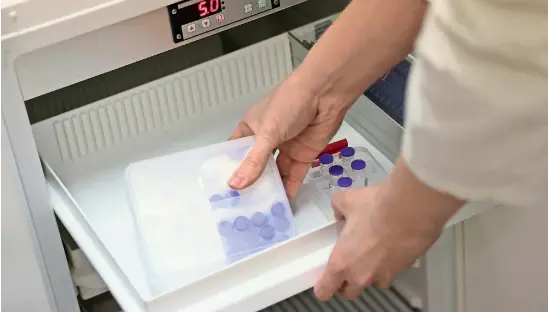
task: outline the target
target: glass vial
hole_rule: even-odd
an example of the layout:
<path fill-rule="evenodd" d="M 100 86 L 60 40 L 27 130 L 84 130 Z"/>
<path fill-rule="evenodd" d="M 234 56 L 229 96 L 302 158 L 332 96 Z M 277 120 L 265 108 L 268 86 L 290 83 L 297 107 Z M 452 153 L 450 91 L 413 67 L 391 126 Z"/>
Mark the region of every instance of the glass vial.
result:
<path fill-rule="evenodd" d="M 337 184 L 337 191 L 343 191 L 349 189 L 353 186 L 353 182 L 351 178 L 349 177 L 342 177 L 338 179 Z"/>
<path fill-rule="evenodd" d="M 353 160 L 355 153 L 355 149 L 351 147 L 344 147 L 340 152 L 340 159 L 341 157 L 343 167 L 347 168 L 350 167 L 351 161 Z"/>
<path fill-rule="evenodd" d="M 360 159 L 356 159 L 351 162 L 352 176 L 354 180 L 355 184 L 356 187 L 367 186 L 368 183 L 366 170 L 367 164 L 364 160 Z"/>
<path fill-rule="evenodd" d="M 319 156 L 320 168 L 320 173 L 323 177 L 324 176 L 329 174 L 329 168 L 333 165 L 334 159 L 333 155 L 329 154 L 323 154 Z"/>
<path fill-rule="evenodd" d="M 330 182 L 332 187 L 338 187 L 338 186 L 337 182 L 339 178 L 343 177 L 344 169 L 342 166 L 338 165 L 334 165 L 329 168 L 329 173 L 331 178 L 331 182 Z"/>

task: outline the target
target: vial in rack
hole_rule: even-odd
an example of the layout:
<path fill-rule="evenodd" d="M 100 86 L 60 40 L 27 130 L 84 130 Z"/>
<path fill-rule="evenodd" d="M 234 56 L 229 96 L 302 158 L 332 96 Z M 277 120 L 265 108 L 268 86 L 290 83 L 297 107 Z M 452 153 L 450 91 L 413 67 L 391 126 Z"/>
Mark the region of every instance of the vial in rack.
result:
<path fill-rule="evenodd" d="M 350 167 L 350 164 L 354 157 L 355 153 L 355 149 L 351 147 L 344 147 L 340 152 L 340 159 L 341 157 L 343 167 L 347 168 Z"/>
<path fill-rule="evenodd" d="M 366 169 L 367 165 L 366 161 L 365 161 L 361 159 L 356 159 L 351 162 L 352 176 L 354 180 L 355 184 L 355 186 L 359 187 L 363 186 L 367 186 L 367 178 Z"/>
<path fill-rule="evenodd" d="M 342 177 L 337 180 L 337 190 L 342 191 L 346 190 L 352 187 L 353 183 L 352 179 L 349 177 Z"/>
<path fill-rule="evenodd" d="M 323 177 L 324 176 L 329 174 L 329 168 L 333 165 L 334 159 L 333 155 L 329 154 L 323 154 L 319 156 L 320 168 L 320 173 Z"/>
<path fill-rule="evenodd" d="M 329 172 L 331 179 L 330 185 L 333 187 L 337 187 L 338 186 L 337 182 L 339 178 L 343 177 L 344 172 L 344 168 L 342 166 L 338 165 L 334 165 L 329 168 Z"/>

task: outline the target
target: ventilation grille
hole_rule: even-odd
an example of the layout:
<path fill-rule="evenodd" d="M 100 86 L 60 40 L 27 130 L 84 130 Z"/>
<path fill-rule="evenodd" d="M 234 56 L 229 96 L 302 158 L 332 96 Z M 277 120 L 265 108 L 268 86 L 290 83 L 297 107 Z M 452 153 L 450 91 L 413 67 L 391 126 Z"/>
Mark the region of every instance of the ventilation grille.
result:
<path fill-rule="evenodd" d="M 379 290 L 373 287 L 370 287 L 362 293 L 358 299 L 353 301 L 348 301 L 343 299 L 337 295 L 332 299 L 327 302 L 321 302 L 316 299 L 312 290 L 308 290 L 260 311 L 263 312 L 407 312 L 420 311 L 412 308 L 395 290 Z"/>
<path fill-rule="evenodd" d="M 364 94 L 366 96 L 387 114 L 402 126 L 404 121 L 404 104 L 407 81 L 411 66 L 411 62 L 407 60 L 404 60 L 395 67 L 389 71 L 374 83 Z"/>
<path fill-rule="evenodd" d="M 291 61 L 287 36 L 282 36 L 196 67 L 150 83 L 59 116 L 53 122 L 54 131 L 63 161 L 72 161 L 86 155 L 163 128 L 182 121 L 187 118 L 192 118 L 230 103 L 257 91 L 273 88 L 287 76 L 291 69 Z"/>

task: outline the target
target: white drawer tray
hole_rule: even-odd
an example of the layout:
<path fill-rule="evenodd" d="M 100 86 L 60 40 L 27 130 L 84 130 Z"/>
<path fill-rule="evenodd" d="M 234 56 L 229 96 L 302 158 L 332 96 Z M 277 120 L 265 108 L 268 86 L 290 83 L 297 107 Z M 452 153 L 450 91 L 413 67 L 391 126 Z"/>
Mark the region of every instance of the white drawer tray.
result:
<path fill-rule="evenodd" d="M 124 177 L 126 166 L 132 162 L 225 140 L 247 108 L 276 86 L 292 69 L 291 54 L 287 35 L 282 35 L 223 57 L 41 122 L 34 125 L 33 130 L 40 155 L 44 162 L 51 200 L 55 212 L 89 259 L 125 311 L 150 312 L 195 311 L 256 311 L 310 288 L 326 263 L 338 235 L 338 225 L 322 213 L 316 199 L 304 192 L 292 202 L 295 214 L 298 237 L 191 283 L 175 280 L 150 280 L 145 273 L 147 264 L 140 255 L 136 230 L 127 198 Z M 393 164 L 349 124 L 343 123 L 334 140 L 346 138 L 352 146 L 365 146 L 388 172 Z M 485 207 L 480 205 L 468 207 L 452 220 L 448 226 L 478 212 Z M 356 105 L 376 109 L 370 101 L 362 96 Z"/>

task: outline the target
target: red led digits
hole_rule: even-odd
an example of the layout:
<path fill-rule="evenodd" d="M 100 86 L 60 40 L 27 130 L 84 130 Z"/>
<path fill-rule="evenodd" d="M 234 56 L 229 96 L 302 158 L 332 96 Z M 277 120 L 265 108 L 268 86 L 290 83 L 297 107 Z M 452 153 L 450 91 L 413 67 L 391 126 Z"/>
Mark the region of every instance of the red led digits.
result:
<path fill-rule="evenodd" d="M 215 12 L 219 10 L 219 0 L 210 0 L 210 12 L 214 13 Z"/>
<path fill-rule="evenodd" d="M 209 11 L 207 5 L 207 1 L 203 1 L 199 3 L 198 8 L 198 9 L 200 13 L 200 17 L 201 17 L 205 16 L 209 14 Z"/>
<path fill-rule="evenodd" d="M 210 13 L 214 13 L 218 11 L 220 7 L 220 5 L 219 0 L 203 0 L 205 1 L 201 1 L 198 5 L 198 8 L 200 17 L 203 17 L 209 15 Z M 209 1 L 209 6 L 208 4 Z"/>

